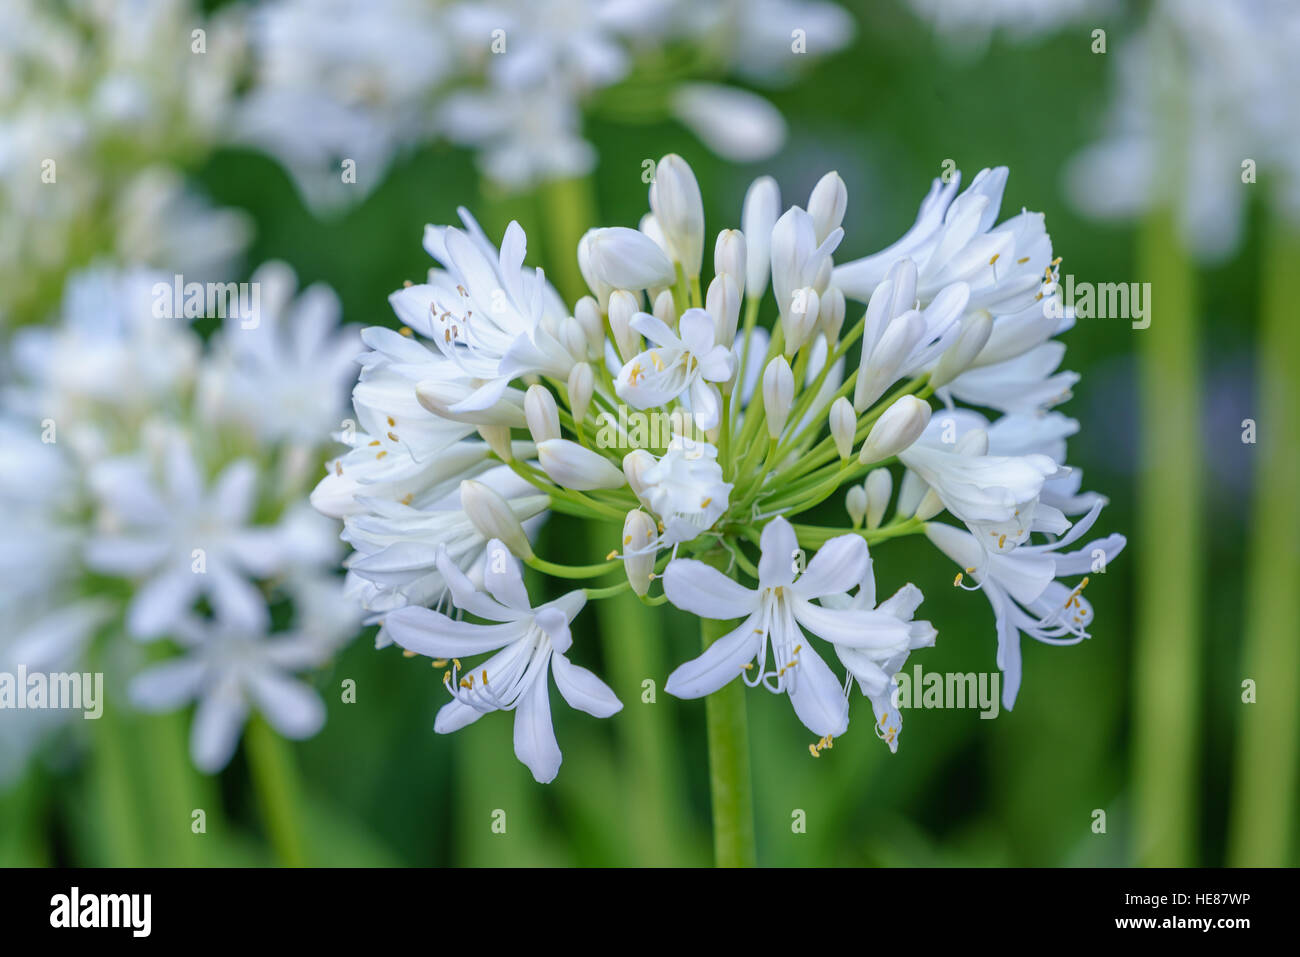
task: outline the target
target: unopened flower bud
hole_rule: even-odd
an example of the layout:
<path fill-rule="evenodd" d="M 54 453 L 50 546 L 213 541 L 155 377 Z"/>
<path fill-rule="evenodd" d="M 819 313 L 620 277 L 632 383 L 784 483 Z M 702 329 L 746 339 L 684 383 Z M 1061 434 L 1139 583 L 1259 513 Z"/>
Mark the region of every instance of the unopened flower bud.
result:
<path fill-rule="evenodd" d="M 866 524 L 867 529 L 875 529 L 879 527 L 887 510 L 893 491 L 893 475 L 887 468 L 878 468 L 869 472 L 863 484 L 867 499 Z"/>
<path fill-rule="evenodd" d="M 785 336 L 784 353 L 787 358 L 793 357 L 802 346 L 810 340 L 815 328 L 820 306 L 818 294 L 812 287 L 804 287 L 793 292 L 789 306 L 780 317 Z"/>
<path fill-rule="evenodd" d="M 485 408 L 465 409 L 461 405 L 472 396 L 474 388 L 466 383 L 447 380 L 425 380 L 416 384 L 415 391 L 417 400 L 425 409 L 443 418 L 475 425 L 503 425 L 513 428 L 522 428 L 526 424 L 523 410 L 522 393 L 516 389 L 509 389 L 494 403 Z"/>
<path fill-rule="evenodd" d="M 640 310 L 640 296 L 624 289 L 616 289 L 609 297 L 608 315 L 611 332 L 620 356 L 626 361 L 641 352 L 641 337 L 631 326 L 631 322 Z"/>
<path fill-rule="evenodd" d="M 879 340 L 863 359 L 855 385 L 854 409 L 861 414 L 878 399 L 898 377 L 901 365 L 914 348 L 925 331 L 925 321 L 919 312 L 911 310 L 894 318 L 886 327 Z"/>
<path fill-rule="evenodd" d="M 588 250 L 591 271 L 597 283 L 611 289 L 638 290 L 671 286 L 676 279 L 672 263 L 653 239 L 638 230 L 625 227 L 609 227 L 594 230 L 589 233 Z"/>
<path fill-rule="evenodd" d="M 585 420 L 590 404 L 594 390 L 594 374 L 591 365 L 585 362 L 575 364 L 571 371 L 567 381 L 569 403 L 575 424 L 580 424 Z"/>
<path fill-rule="evenodd" d="M 527 426 L 534 441 L 538 443 L 560 437 L 561 431 L 557 405 L 552 393 L 542 384 L 533 384 L 526 390 L 524 407 Z"/>
<path fill-rule="evenodd" d="M 605 338 L 604 323 L 599 304 L 593 296 L 583 296 L 576 304 L 574 310 L 574 316 L 582 328 L 588 342 L 588 355 L 598 357 L 603 355 L 603 347 Z"/>
<path fill-rule="evenodd" d="M 675 328 L 678 321 L 678 314 L 671 290 L 665 289 L 658 294 L 653 303 L 653 315 L 670 328 Z"/>
<path fill-rule="evenodd" d="M 844 397 L 839 397 L 831 405 L 829 416 L 829 426 L 834 443 L 841 458 L 846 460 L 851 456 L 856 437 L 857 419 L 851 403 Z"/>
<path fill-rule="evenodd" d="M 648 592 L 652 578 L 656 554 L 649 546 L 655 540 L 657 533 L 656 523 L 650 515 L 638 508 L 628 511 L 623 529 L 622 547 L 625 570 L 633 592 L 644 597 Z"/>
<path fill-rule="evenodd" d="M 575 317 L 566 317 L 563 321 L 560 328 L 560 340 L 566 350 L 575 362 L 586 360 L 588 350 L 588 338 L 586 332 Z"/>
<path fill-rule="evenodd" d="M 520 521 L 508 502 L 496 491 L 485 483 L 473 480 L 463 480 L 459 486 L 461 506 L 475 529 L 485 539 L 498 539 L 517 556 L 525 560 L 533 558 L 533 551 Z"/>
<path fill-rule="evenodd" d="M 720 274 L 711 281 L 706 296 L 706 309 L 714 320 L 715 342 L 719 345 L 729 347 L 733 344 L 737 330 L 740 311 L 740 291 L 733 278 L 727 274 Z"/>
<path fill-rule="evenodd" d="M 832 171 L 825 174 L 815 186 L 810 196 L 807 209 L 813 220 L 815 230 L 816 242 L 820 244 L 835 229 L 841 225 L 847 206 L 847 187 L 837 172 Z"/>
<path fill-rule="evenodd" d="M 833 347 L 837 344 L 846 314 L 847 306 L 844 294 L 838 287 L 831 287 L 820 297 L 817 328 L 824 335 L 828 345 Z"/>
<path fill-rule="evenodd" d="M 846 494 L 845 506 L 851 520 L 853 528 L 857 529 L 862 525 L 868 506 L 868 497 L 864 488 L 860 485 L 855 484 L 849 488 Z"/>
<path fill-rule="evenodd" d="M 752 182 L 744 198 L 742 216 L 742 229 L 746 244 L 745 295 L 750 298 L 762 297 L 767 288 L 771 267 L 771 233 L 780 214 L 780 192 L 776 181 L 771 176 L 762 176 Z"/>
<path fill-rule="evenodd" d="M 537 443 L 537 455 L 539 463 L 548 476 L 560 486 L 579 491 L 585 491 L 602 488 L 620 488 L 626 483 L 621 471 L 601 455 L 570 440 L 556 438 Z"/>
<path fill-rule="evenodd" d="M 981 309 L 961 319 L 961 328 L 954 341 L 943 353 L 931 374 L 929 384 L 936 389 L 947 384 L 967 369 L 979 354 L 988 341 L 992 331 L 993 321 L 991 314 L 986 310 Z"/>
<path fill-rule="evenodd" d="M 735 229 L 728 229 L 720 231 L 715 242 L 714 261 L 715 276 L 730 276 L 739 291 L 743 291 L 746 283 L 747 255 L 746 240 L 742 231 Z"/>
<path fill-rule="evenodd" d="M 648 500 L 645 494 L 649 484 L 645 478 L 646 471 L 656 466 L 658 462 L 651 453 L 643 449 L 637 449 L 628 453 L 623 460 L 623 473 L 629 486 L 638 499 L 649 508 Z"/>
<path fill-rule="evenodd" d="M 921 435 L 929 421 L 932 409 L 928 403 L 911 395 L 904 395 L 883 412 L 870 431 L 859 455 L 860 464 L 867 464 L 891 457 L 911 446 Z"/>
<path fill-rule="evenodd" d="M 687 277 L 699 277 L 701 269 L 704 243 L 704 213 L 701 193 L 693 171 L 684 159 L 676 154 L 668 154 L 659 161 L 650 191 L 650 206 L 662 231 L 673 260 L 680 264 Z"/>
<path fill-rule="evenodd" d="M 765 417 L 769 436 L 774 440 L 779 438 L 788 420 L 793 402 L 794 390 L 794 378 L 790 366 L 784 357 L 778 355 L 768 363 L 763 376 L 763 393 Z"/>

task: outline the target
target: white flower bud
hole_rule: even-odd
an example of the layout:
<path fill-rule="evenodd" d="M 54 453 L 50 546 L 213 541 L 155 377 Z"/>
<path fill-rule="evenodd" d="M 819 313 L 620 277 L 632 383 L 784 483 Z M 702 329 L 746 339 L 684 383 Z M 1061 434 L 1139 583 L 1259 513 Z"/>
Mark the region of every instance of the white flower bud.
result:
<path fill-rule="evenodd" d="M 662 231 L 673 260 L 680 264 L 687 277 L 694 278 L 700 275 L 703 254 L 705 225 L 702 198 L 694 173 L 684 159 L 676 154 L 668 154 L 659 161 L 649 195 L 651 208 Z"/>
<path fill-rule="evenodd" d="M 532 558 L 534 553 L 520 521 L 507 501 L 496 491 L 484 483 L 472 480 L 463 480 L 459 486 L 461 506 L 475 529 L 486 539 L 498 539 L 515 555 L 525 560 Z"/>
<path fill-rule="evenodd" d="M 552 393 L 542 384 L 533 384 L 526 391 L 524 404 L 527 427 L 534 441 L 538 443 L 560 437 L 561 431 L 557 405 Z"/>
<path fill-rule="evenodd" d="M 777 439 L 781 435 L 789 416 L 793 402 L 794 390 L 794 378 L 790 366 L 784 357 L 777 356 L 768 363 L 763 376 L 763 391 L 764 407 L 767 427 L 770 438 Z"/>
<path fill-rule="evenodd" d="M 575 305 L 574 316 L 582 328 L 586 337 L 588 346 L 588 355 L 596 357 L 602 357 L 605 338 L 604 321 L 601 313 L 600 304 L 591 296 L 583 296 Z"/>
<path fill-rule="evenodd" d="M 734 342 L 737 330 L 740 312 L 741 300 L 739 289 L 731 275 L 723 273 L 715 277 L 709 285 L 706 296 L 706 309 L 714 320 L 715 342 L 719 345 L 730 347 Z"/>
<path fill-rule="evenodd" d="M 928 521 L 944 511 L 945 506 L 934 489 L 928 488 L 915 510 L 914 517 L 921 521 Z"/>
<path fill-rule="evenodd" d="M 665 289 L 658 294 L 653 303 L 653 315 L 671 328 L 676 328 L 678 317 L 676 306 L 671 290 Z"/>
<path fill-rule="evenodd" d="M 511 441 L 511 431 L 509 427 L 502 425 L 479 425 L 476 431 L 494 453 L 504 462 L 509 462 L 514 458 Z"/>
<path fill-rule="evenodd" d="M 835 229 L 841 225 L 847 206 L 847 187 L 837 172 L 832 171 L 824 175 L 814 188 L 810 196 L 807 209 L 813 219 L 817 244 L 821 243 Z"/>
<path fill-rule="evenodd" d="M 585 330 L 575 317 L 566 317 L 561 325 L 559 338 L 565 349 L 575 361 L 582 361 L 587 358 L 588 338 Z"/>
<path fill-rule="evenodd" d="M 650 484 L 645 477 L 646 471 L 653 468 L 658 464 L 656 459 L 649 451 L 642 449 L 637 449 L 628 453 L 623 460 L 623 472 L 629 486 L 642 504 L 649 507 L 646 492 Z"/>
<path fill-rule="evenodd" d="M 626 361 L 630 359 L 641 351 L 642 344 L 641 335 L 631 328 L 631 322 L 640 310 L 640 296 L 624 289 L 616 289 L 609 297 L 608 315 L 611 332 L 620 356 Z"/>
<path fill-rule="evenodd" d="M 889 458 L 908 448 L 919 438 L 929 421 L 932 409 L 928 403 L 911 395 L 904 395 L 883 412 L 870 431 L 859 455 L 860 464 L 867 464 Z"/>
<path fill-rule="evenodd" d="M 879 527 L 887 510 L 893 492 L 893 476 L 888 468 L 877 468 L 868 473 L 863 485 L 866 495 L 867 506 L 866 517 L 866 528 L 875 529 Z"/>
<path fill-rule="evenodd" d="M 771 233 L 780 213 L 780 192 L 776 182 L 770 175 L 756 178 L 748 189 L 743 203 L 742 228 L 746 244 L 745 295 L 751 298 L 761 297 L 767 289 L 771 266 Z"/>
<path fill-rule="evenodd" d="M 672 257 L 672 252 L 668 245 L 667 240 L 659 223 L 653 213 L 645 213 L 637 225 L 640 231 L 654 240 L 667 256 Z"/>
<path fill-rule="evenodd" d="M 564 439 L 551 439 L 537 443 L 537 455 L 539 463 L 548 476 L 560 486 L 579 491 L 584 491 L 602 488 L 620 488 L 626 483 L 621 471 L 601 455 L 572 441 Z"/>
<path fill-rule="evenodd" d="M 622 543 L 625 570 L 633 592 L 644 597 L 648 592 L 652 577 L 656 555 L 655 551 L 648 548 L 657 536 L 656 522 L 647 513 L 639 509 L 629 510 L 625 520 Z"/>
<path fill-rule="evenodd" d="M 720 231 L 715 242 L 714 261 L 715 276 L 730 275 L 738 291 L 744 289 L 746 281 L 747 259 L 746 240 L 742 231 L 735 229 L 728 229 Z"/>
<path fill-rule="evenodd" d="M 958 440 L 954 447 L 954 452 L 961 455 L 978 456 L 988 455 L 989 445 L 989 439 L 988 432 L 982 428 L 972 428 Z"/>
<path fill-rule="evenodd" d="M 851 403 L 844 397 L 839 397 L 831 405 L 829 416 L 829 427 L 835 445 L 842 459 L 847 459 L 851 456 L 856 438 L 857 418 Z"/>
<path fill-rule="evenodd" d="M 838 287 L 830 287 L 820 296 L 817 328 L 824 335 L 829 346 L 833 347 L 837 344 L 846 314 L 847 306 L 844 294 Z"/>
<path fill-rule="evenodd" d="M 867 494 L 863 486 L 855 484 L 849 488 L 846 494 L 845 506 L 851 520 L 853 528 L 859 528 L 864 520 L 868 505 L 868 499 Z"/>
<path fill-rule="evenodd" d="M 891 321 L 870 353 L 864 357 L 855 385 L 854 407 L 857 412 L 862 413 L 879 398 L 898 377 L 900 367 L 925 332 L 926 324 L 919 312 L 912 310 L 897 317 Z"/>
<path fill-rule="evenodd" d="M 592 273 L 598 286 L 602 284 L 607 289 L 640 290 L 674 285 L 675 277 L 673 265 L 652 238 L 637 230 L 623 227 L 607 227 L 588 232 L 588 251 Z"/>
<path fill-rule="evenodd" d="M 602 312 L 606 307 L 610 294 L 615 288 L 602 278 L 596 268 L 592 257 L 591 246 L 593 237 L 598 230 L 590 229 L 579 240 L 577 251 L 578 264 L 581 273 Z"/>
<path fill-rule="evenodd" d="M 818 294 L 812 287 L 804 287 L 795 291 L 787 308 L 781 315 L 781 321 L 785 336 L 784 353 L 787 358 L 793 357 L 798 350 L 811 339 L 815 329 L 820 306 Z"/>
<path fill-rule="evenodd" d="M 983 349 L 990 337 L 994 325 L 990 312 L 981 309 L 961 319 L 961 328 L 952 344 L 947 348 L 932 371 L 929 382 L 932 387 L 937 388 L 947 384 L 967 369 Z"/>
<path fill-rule="evenodd" d="M 580 424 L 585 420 L 590 404 L 594 390 L 594 374 L 591 365 L 585 362 L 575 364 L 570 372 L 567 382 L 569 404 L 571 409 L 575 424 Z"/>

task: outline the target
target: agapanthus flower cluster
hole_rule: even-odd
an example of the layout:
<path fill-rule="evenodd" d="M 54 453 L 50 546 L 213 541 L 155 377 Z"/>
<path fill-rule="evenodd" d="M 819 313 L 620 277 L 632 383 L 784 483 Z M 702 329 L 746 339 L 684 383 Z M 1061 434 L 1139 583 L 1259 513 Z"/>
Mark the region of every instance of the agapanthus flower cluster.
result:
<path fill-rule="evenodd" d="M 795 75 L 804 61 L 836 51 L 851 39 L 854 24 L 843 8 L 816 0 L 758 0 L 743 5 L 723 0 L 501 0 L 486 3 L 389 0 L 360 4 L 339 0 L 271 0 L 256 7 L 249 21 L 253 84 L 239 107 L 240 137 L 278 156 L 293 174 L 306 198 L 320 208 L 358 200 L 379 181 L 398 150 L 440 138 L 475 148 L 482 173 L 494 183 L 514 190 L 591 171 L 597 154 L 583 134 L 584 111 L 625 121 L 677 118 L 721 156 L 744 161 L 767 157 L 783 143 L 786 124 L 778 111 L 759 94 L 717 78 L 769 85 Z"/>
<path fill-rule="evenodd" d="M 1081 474 L 1065 465 L 1065 440 L 1079 425 L 1052 408 L 1068 397 L 1077 375 L 1059 369 L 1065 348 L 1055 337 L 1073 324 L 1057 293 L 1057 264 L 1042 214 L 1025 211 L 998 222 L 1007 169 L 983 169 L 967 187 L 935 181 L 911 230 L 878 254 L 837 265 L 833 257 L 845 234 L 847 186 L 835 172 L 822 177 L 803 206 L 783 207 L 777 182 L 764 176 L 750 186 L 737 222 L 708 241 L 701 193 L 689 164 L 672 154 L 659 161 L 640 226 L 592 229 L 575 251 L 591 293 L 568 307 L 538 269 L 527 268 L 525 231 L 512 221 L 497 247 L 465 210 L 461 226 L 429 226 L 423 244 L 438 265 L 390 297 L 402 329 L 367 328 L 349 452 L 330 463 L 312 498 L 318 509 L 343 519 L 350 589 L 380 628 L 378 642 L 434 658 L 449 695 L 434 730 L 449 733 L 493 711 L 514 709 L 515 752 L 540 782 L 553 779 L 562 760 L 551 723 L 549 676 L 570 705 L 602 718 L 619 710 L 618 698 L 581 661 L 569 624 L 587 603 L 624 591 L 734 626 L 667 677 L 666 691 L 683 698 L 703 697 L 736 680 L 788 697 L 798 718 L 824 747 L 849 728 L 853 687 L 868 699 L 874 732 L 895 750 L 901 727 L 895 677 L 912 651 L 934 645 L 937 628 L 917 616 L 923 595 L 914 583 L 879 597 L 873 567 L 885 542 L 923 534 L 992 605 L 1007 708 L 1021 685 L 1021 635 L 1054 645 L 1086 639 L 1093 613 L 1082 589 L 1124 546 L 1120 535 L 1080 544 L 1105 501 L 1081 491 Z M 598 554 L 538 555 L 535 528 L 551 512 L 622 525 L 622 534 Z M 524 589 L 519 563 L 574 585 L 623 566 L 627 581 L 615 586 L 584 585 L 540 605 Z M 848 520 L 826 525 L 815 508 L 843 500 Z"/>
<path fill-rule="evenodd" d="M 1240 246 L 1244 215 L 1256 181 L 1270 189 L 1271 205 L 1291 222 L 1300 222 L 1300 111 L 1293 93 L 1300 81 L 1300 63 L 1294 54 L 1300 39 L 1300 6 L 1288 0 L 1253 0 L 1225 3 L 1214 0 L 1161 0 L 1152 4 L 1143 28 L 1114 52 L 1114 95 L 1106 111 L 1104 136 L 1077 156 L 1067 172 L 1071 195 L 1080 208 L 1098 217 L 1127 219 L 1164 206 L 1174 211 L 1182 240 L 1190 250 L 1205 260 L 1222 260 Z"/>
<path fill-rule="evenodd" d="M 192 0 L 45 3 L 34 0 L 12 0 L 0 12 L 0 256 L 0 325 L 40 320 L 56 305 L 67 273 L 102 256 L 131 265 L 181 270 L 194 279 L 223 279 L 226 264 L 242 250 L 251 232 L 247 216 L 236 210 L 216 209 L 186 185 L 179 170 L 203 155 L 225 134 L 244 49 L 237 16 L 227 12 L 206 18 Z"/>
<path fill-rule="evenodd" d="M 252 276 L 253 296 L 236 302 L 207 344 L 191 327 L 171 276 L 99 266 L 73 276 L 56 322 L 17 330 L 4 358 L 7 384 L 0 419 L 0 505 L 7 519 L 0 531 L 0 671 L 103 672 L 115 708 L 126 701 L 143 710 L 173 709 L 196 700 L 190 752 L 197 767 L 213 772 L 230 759 L 249 711 L 258 710 L 281 733 L 295 738 L 314 734 L 325 718 L 319 694 L 295 676 L 324 664 L 355 633 L 359 617 L 337 574 L 337 527 L 305 505 L 304 497 L 327 451 L 329 429 L 340 421 L 359 346 L 354 330 L 339 327 L 340 306 L 327 287 L 313 287 L 295 295 L 296 279 L 287 266 L 270 263 Z M 22 730 L 7 718 L 1 763 L 13 772 L 61 712 L 44 711 Z M 165 639 L 180 655 L 145 654 L 141 644 Z"/>

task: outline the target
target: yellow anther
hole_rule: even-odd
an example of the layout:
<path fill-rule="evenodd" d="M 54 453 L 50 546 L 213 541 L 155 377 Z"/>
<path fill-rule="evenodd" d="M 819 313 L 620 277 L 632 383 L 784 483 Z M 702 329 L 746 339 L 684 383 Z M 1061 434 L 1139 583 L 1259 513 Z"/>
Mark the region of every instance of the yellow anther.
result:
<path fill-rule="evenodd" d="M 405 658 L 411 658 L 416 657 L 416 653 L 413 651 L 404 649 L 402 652 L 402 656 Z"/>
<path fill-rule="evenodd" d="M 402 326 L 399 330 L 400 334 L 406 337 L 414 337 L 414 332 L 410 327 L 406 326 Z"/>
<path fill-rule="evenodd" d="M 960 571 L 956 576 L 954 580 L 954 587 L 960 586 L 963 579 L 963 575 Z"/>
<path fill-rule="evenodd" d="M 707 508 L 710 504 L 713 498 L 709 497 L 704 499 L 701 503 L 700 508 Z"/>
<path fill-rule="evenodd" d="M 431 665 L 435 668 L 445 668 L 447 664 L 447 659 L 434 659 Z"/>
<path fill-rule="evenodd" d="M 403 288 L 409 288 L 413 285 L 413 281 L 409 280 L 403 280 Z"/>
<path fill-rule="evenodd" d="M 618 554 L 616 550 L 611 550 L 606 556 L 606 561 L 616 558 Z"/>

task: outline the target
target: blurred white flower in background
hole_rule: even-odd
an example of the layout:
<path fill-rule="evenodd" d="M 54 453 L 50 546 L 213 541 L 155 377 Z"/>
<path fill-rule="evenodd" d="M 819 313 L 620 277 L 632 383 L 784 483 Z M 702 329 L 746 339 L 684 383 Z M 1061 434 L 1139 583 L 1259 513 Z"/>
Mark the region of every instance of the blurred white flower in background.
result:
<path fill-rule="evenodd" d="M 479 167 L 489 180 L 513 190 L 589 172 L 598 158 L 584 134 L 584 113 L 591 111 L 624 122 L 676 117 L 719 155 L 742 162 L 771 156 L 784 141 L 785 123 L 778 111 L 759 94 L 717 81 L 730 77 L 761 85 L 785 82 L 797 74 L 806 61 L 837 51 L 852 39 L 853 20 L 841 6 L 813 0 L 515 0 L 478 3 L 395 0 L 359 5 L 340 0 L 270 0 L 255 7 L 249 22 L 253 85 L 239 106 L 240 138 L 278 157 L 291 172 L 306 200 L 319 210 L 357 201 L 380 183 L 398 151 L 441 137 L 477 149 Z M 356 179 L 344 179 L 350 159 Z"/>
<path fill-rule="evenodd" d="M 973 54 L 985 52 L 994 34 L 1000 33 L 1015 41 L 1026 41 L 1045 36 L 1070 23 L 1088 23 L 1083 18 L 1085 13 L 1095 18 L 1109 14 L 1114 8 L 1114 0 L 908 0 L 909 5 L 918 16 L 929 22 L 954 52 Z"/>
<path fill-rule="evenodd" d="M 123 264 L 189 269 L 196 279 L 216 278 L 249 239 L 250 225 L 243 213 L 214 209 L 186 188 L 170 167 L 197 162 L 225 133 L 243 53 L 238 9 L 206 17 L 192 0 L 81 0 L 64 5 L 12 0 L 0 15 L 0 281 L 0 323 L 39 320 L 56 301 L 66 272 L 100 255 L 116 255 Z"/>
<path fill-rule="evenodd" d="M 297 280 L 287 265 L 271 262 L 254 274 L 256 309 L 234 310 L 207 346 L 178 311 L 176 276 L 100 265 L 71 277 L 56 321 L 17 330 L 3 359 L 7 375 L 0 440 L 0 506 L 7 518 L 0 536 L 0 612 L 11 627 L 0 643 L 0 667 L 23 665 L 30 670 L 104 670 L 111 686 L 136 656 L 123 653 L 114 636 L 175 641 L 204 668 L 161 665 L 162 674 L 186 679 L 169 691 L 153 671 L 144 705 L 201 698 L 193 746 L 196 765 L 208 771 L 225 764 L 249 706 L 258 707 L 285 735 L 304 736 L 320 727 L 304 688 L 295 708 L 288 678 L 262 659 L 289 671 L 320 665 L 354 636 L 361 618 L 336 571 L 341 552 L 336 525 L 303 503 L 342 418 L 359 342 L 354 331 L 339 327 L 339 307 L 331 290 L 317 285 L 295 296 Z M 14 756 L 25 754 L 54 722 L 30 721 L 0 744 Z"/>
<path fill-rule="evenodd" d="M 1154 3 L 1145 25 L 1114 53 L 1114 89 L 1103 138 L 1077 155 L 1067 170 L 1066 184 L 1073 201 L 1084 211 L 1102 218 L 1131 219 L 1162 205 L 1174 210 L 1183 242 L 1199 257 L 1214 262 L 1232 254 L 1240 245 L 1244 212 L 1252 188 L 1243 178 L 1247 161 L 1261 182 L 1273 179 L 1275 196 L 1292 219 L 1300 222 L 1300 111 L 1294 91 L 1300 86 L 1300 5 L 1288 0 L 1171 0 Z"/>

